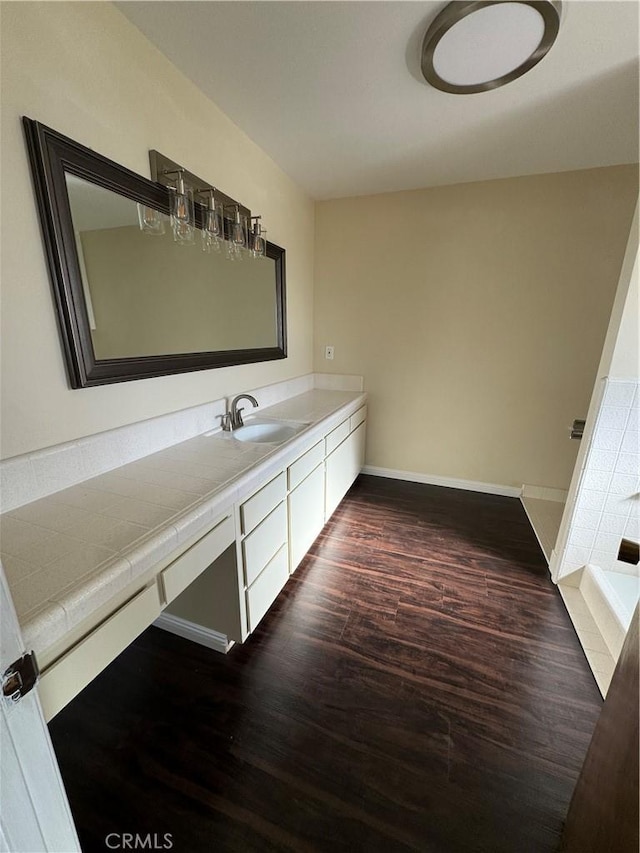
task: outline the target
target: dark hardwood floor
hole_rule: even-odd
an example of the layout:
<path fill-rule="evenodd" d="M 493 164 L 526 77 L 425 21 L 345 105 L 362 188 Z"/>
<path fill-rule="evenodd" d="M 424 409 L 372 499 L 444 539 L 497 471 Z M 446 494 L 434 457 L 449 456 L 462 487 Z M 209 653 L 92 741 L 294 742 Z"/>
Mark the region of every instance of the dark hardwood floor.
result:
<path fill-rule="evenodd" d="M 556 850 L 567 809 L 602 704 L 597 688 L 519 500 L 361 476 L 257 631 L 225 657 L 157 629 L 149 629 L 49 725 L 85 853 L 104 850 L 107 833 L 154 833 L 159 847 L 171 832 L 174 852 L 197 853 L 216 851 L 398 851 L 544 853 Z"/>

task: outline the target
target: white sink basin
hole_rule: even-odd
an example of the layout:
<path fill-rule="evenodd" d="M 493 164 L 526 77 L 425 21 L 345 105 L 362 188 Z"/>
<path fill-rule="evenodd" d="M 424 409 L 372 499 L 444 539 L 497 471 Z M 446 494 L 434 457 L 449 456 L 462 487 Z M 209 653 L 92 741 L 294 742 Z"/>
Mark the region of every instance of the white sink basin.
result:
<path fill-rule="evenodd" d="M 232 437 L 237 440 L 246 442 L 279 444 L 291 438 L 306 428 L 309 424 L 256 418 L 247 420 L 243 426 L 233 431 Z"/>

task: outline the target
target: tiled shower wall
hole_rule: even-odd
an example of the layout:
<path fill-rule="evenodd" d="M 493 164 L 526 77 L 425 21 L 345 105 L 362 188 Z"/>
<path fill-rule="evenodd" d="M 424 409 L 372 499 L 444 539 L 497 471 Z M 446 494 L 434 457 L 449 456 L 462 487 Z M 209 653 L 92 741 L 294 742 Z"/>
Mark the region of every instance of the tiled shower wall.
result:
<path fill-rule="evenodd" d="M 601 407 L 595 424 L 592 443 L 586 458 L 570 528 L 568 545 L 559 570 L 561 576 L 589 564 L 608 570 L 635 572 L 636 568 L 617 562 L 617 554 L 621 538 L 626 537 L 638 542 L 640 507 L 640 443 L 638 421 L 640 406 L 640 382 L 606 379 Z"/>

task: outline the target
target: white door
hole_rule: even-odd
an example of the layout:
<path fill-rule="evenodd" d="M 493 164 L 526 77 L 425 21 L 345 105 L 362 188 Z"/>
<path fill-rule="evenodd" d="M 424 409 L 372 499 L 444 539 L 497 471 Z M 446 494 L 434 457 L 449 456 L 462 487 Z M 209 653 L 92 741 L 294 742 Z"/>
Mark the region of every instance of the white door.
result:
<path fill-rule="evenodd" d="M 80 848 L 66 794 L 36 690 L 35 689 L 15 703 L 0 695 L 0 851 L 8 853 L 47 853 L 52 850 L 61 853 L 76 853 Z M 0 562 L 0 673 L 4 673 L 12 662 L 20 658 L 25 651 L 17 618 L 3 569 Z"/>

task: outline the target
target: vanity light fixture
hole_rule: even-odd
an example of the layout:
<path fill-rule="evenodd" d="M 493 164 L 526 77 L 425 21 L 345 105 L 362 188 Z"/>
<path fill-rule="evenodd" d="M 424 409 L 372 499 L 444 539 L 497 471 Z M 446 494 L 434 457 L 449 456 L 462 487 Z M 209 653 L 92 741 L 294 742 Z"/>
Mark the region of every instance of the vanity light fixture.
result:
<path fill-rule="evenodd" d="M 265 232 L 257 222 L 261 217 L 252 216 L 248 208 L 156 150 L 149 150 L 151 179 L 170 190 L 170 209 L 173 234 L 177 243 L 192 244 L 196 228 L 201 230 L 203 252 L 220 251 L 223 241 L 226 248 L 226 257 L 232 260 L 241 260 L 246 253 L 251 257 L 260 257 L 267 254 L 267 246 L 264 237 Z M 140 227 L 144 230 L 142 213 L 140 213 Z M 255 220 L 257 224 L 251 227 L 250 223 Z M 194 195 L 197 200 L 194 205 Z"/>
<path fill-rule="evenodd" d="M 421 65 L 424 78 L 435 88 L 451 94 L 472 94 L 498 88 L 520 77 L 540 62 L 553 45 L 559 32 L 561 4 L 560 0 L 455 0 L 446 5 L 429 27 L 423 40 Z"/>

